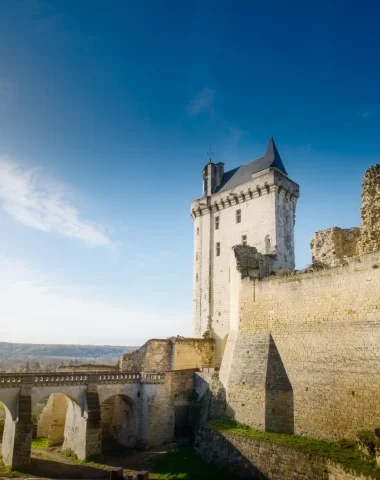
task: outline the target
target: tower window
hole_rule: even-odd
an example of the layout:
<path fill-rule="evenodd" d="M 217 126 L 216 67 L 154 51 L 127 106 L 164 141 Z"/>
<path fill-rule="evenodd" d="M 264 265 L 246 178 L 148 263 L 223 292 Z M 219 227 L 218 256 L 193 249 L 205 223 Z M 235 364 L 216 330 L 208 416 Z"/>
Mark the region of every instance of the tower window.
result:
<path fill-rule="evenodd" d="M 220 244 L 218 241 L 216 244 L 216 256 L 220 256 Z"/>
<path fill-rule="evenodd" d="M 196 254 L 196 261 L 198 261 L 198 251 Z"/>
<path fill-rule="evenodd" d="M 196 234 L 199 235 L 199 227 L 197 227 Z"/>
<path fill-rule="evenodd" d="M 236 223 L 241 223 L 241 210 L 239 209 L 240 210 L 236 210 Z"/>
<path fill-rule="evenodd" d="M 196 282 L 198 282 L 198 273 L 196 273 Z"/>
<path fill-rule="evenodd" d="M 219 228 L 219 223 L 220 217 L 218 216 L 216 217 L 215 218 L 215 230 L 218 230 Z"/>
<path fill-rule="evenodd" d="M 247 245 L 247 235 L 242 235 L 241 239 L 242 245 Z"/>

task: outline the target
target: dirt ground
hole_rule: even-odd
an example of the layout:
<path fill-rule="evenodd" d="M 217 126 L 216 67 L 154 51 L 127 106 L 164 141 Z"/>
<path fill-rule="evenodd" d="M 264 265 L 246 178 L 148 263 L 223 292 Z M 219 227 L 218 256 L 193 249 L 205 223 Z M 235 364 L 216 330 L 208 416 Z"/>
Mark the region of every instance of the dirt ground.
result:
<path fill-rule="evenodd" d="M 90 463 L 84 464 L 62 455 L 58 449 L 51 448 L 47 449 L 32 449 L 31 465 L 22 472 L 0 472 L 0 478 L 17 478 L 62 479 L 109 479 L 109 471 L 116 467 L 122 467 L 125 475 L 127 473 L 131 474 L 141 470 L 145 470 L 152 471 L 159 457 L 167 453 L 175 448 L 175 444 L 171 444 L 144 451 L 120 450 L 117 452 L 107 453 L 102 456 L 101 463 Z M 161 478 L 151 474 L 151 478 Z"/>

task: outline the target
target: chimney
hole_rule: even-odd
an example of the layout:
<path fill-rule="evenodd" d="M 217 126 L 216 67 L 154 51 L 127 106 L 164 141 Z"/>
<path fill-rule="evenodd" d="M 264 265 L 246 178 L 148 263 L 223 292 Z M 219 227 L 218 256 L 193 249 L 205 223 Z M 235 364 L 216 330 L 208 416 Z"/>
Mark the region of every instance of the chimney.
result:
<path fill-rule="evenodd" d="M 217 188 L 221 183 L 224 172 L 224 163 L 220 162 L 219 161 L 216 165 L 216 180 L 215 182 Z"/>

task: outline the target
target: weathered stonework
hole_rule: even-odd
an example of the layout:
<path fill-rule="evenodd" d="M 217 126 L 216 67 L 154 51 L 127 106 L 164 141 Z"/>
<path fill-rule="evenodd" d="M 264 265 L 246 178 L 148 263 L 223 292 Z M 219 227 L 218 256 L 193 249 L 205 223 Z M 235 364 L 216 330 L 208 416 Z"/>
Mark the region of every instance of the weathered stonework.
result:
<path fill-rule="evenodd" d="M 361 228 L 355 227 L 348 229 L 342 229 L 338 227 L 334 227 L 332 228 L 316 232 L 310 244 L 312 251 L 312 258 L 313 264 L 319 264 L 323 266 L 329 266 L 334 267 L 346 263 L 349 258 L 357 256 L 359 253 L 359 242 L 361 234 Z"/>
<path fill-rule="evenodd" d="M 320 457 L 303 453 L 297 450 L 276 444 L 208 430 L 204 428 L 198 432 L 195 443 L 195 451 L 203 460 L 242 477 L 257 480 L 365 480 L 372 480 L 371 478 L 345 471 L 340 465 Z"/>
<path fill-rule="evenodd" d="M 227 412 L 238 421 L 258 429 L 299 434 L 328 439 L 355 438 L 357 431 L 377 428 L 380 416 L 380 365 L 378 361 L 378 346 L 380 342 L 380 252 L 364 255 L 346 266 L 289 276 L 275 276 L 260 280 L 242 275 L 238 268 L 231 266 L 231 327 L 220 372 L 220 378 L 227 391 Z"/>
<path fill-rule="evenodd" d="M 360 242 L 360 253 L 368 253 L 380 250 L 380 165 L 378 164 L 370 167 L 366 172 L 364 178 L 362 192 L 362 204 L 361 208 L 362 232 Z"/>
<path fill-rule="evenodd" d="M 380 250 L 380 165 L 373 165 L 365 173 L 362 189 L 362 202 L 361 209 L 362 227 L 355 227 L 348 229 L 343 229 L 336 227 L 316 232 L 311 242 L 312 256 L 313 263 L 317 263 L 326 266 L 333 267 L 344 264 L 352 258 L 368 253 L 374 252 Z"/>
<path fill-rule="evenodd" d="M 214 361 L 215 351 L 214 340 L 210 338 L 201 339 L 197 338 L 174 337 L 166 339 L 153 339 L 148 341 L 141 347 L 133 352 L 123 355 L 118 362 L 118 366 L 121 371 L 156 372 L 194 368 L 199 368 L 205 365 L 213 365 Z"/>
<path fill-rule="evenodd" d="M 72 450 L 80 460 L 102 453 L 102 431 L 113 431 L 113 438 L 119 441 L 123 437 L 123 443 L 144 448 L 172 441 L 174 435 L 176 392 L 180 393 L 179 398 L 183 399 L 188 394 L 195 369 L 187 371 L 181 370 L 158 374 L 150 373 L 128 373 L 97 374 L 84 372 L 71 375 L 60 373 L 30 374 L 0 374 L 0 401 L 4 404 L 6 415 L 2 446 L 2 453 L 5 464 L 15 469 L 30 463 L 30 455 L 32 435 L 32 409 L 36 413 L 36 405 L 44 399 L 50 396 L 42 415 L 40 433 L 47 436 L 50 445 L 63 443 L 62 448 Z M 126 405 L 131 408 L 127 411 L 122 408 Z M 65 401 L 67 406 L 67 413 L 65 409 Z"/>
<path fill-rule="evenodd" d="M 57 393 L 50 396 L 47 403 L 41 413 L 37 425 L 37 437 L 48 438 L 48 445 L 51 446 L 62 445 L 64 440 L 64 431 L 68 406 L 67 398 L 65 395 Z"/>

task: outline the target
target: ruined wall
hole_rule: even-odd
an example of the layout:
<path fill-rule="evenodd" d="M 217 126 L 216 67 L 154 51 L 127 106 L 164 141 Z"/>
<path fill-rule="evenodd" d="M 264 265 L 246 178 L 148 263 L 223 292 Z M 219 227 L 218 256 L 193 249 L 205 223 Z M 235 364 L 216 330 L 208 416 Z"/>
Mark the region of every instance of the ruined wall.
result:
<path fill-rule="evenodd" d="M 361 211 L 362 227 L 355 227 L 348 229 L 343 229 L 336 227 L 316 232 L 311 242 L 312 255 L 313 263 L 319 263 L 326 266 L 330 266 L 334 267 L 346 263 L 350 258 L 373 252 L 380 250 L 380 165 L 373 165 L 366 171 L 362 187 L 362 200 Z"/>
<path fill-rule="evenodd" d="M 268 442 L 246 438 L 204 429 L 197 434 L 194 448 L 196 452 L 203 460 L 244 478 L 260 480 L 266 479 L 271 480 L 370 480 L 372 479 L 346 471 L 339 465 L 322 458 L 303 453 L 297 450 Z"/>
<path fill-rule="evenodd" d="M 210 338 L 205 339 L 193 338 L 184 338 L 180 337 L 173 340 L 174 349 L 173 347 L 172 369 L 176 370 L 194 368 L 199 368 L 202 366 L 214 365 L 215 357 L 215 341 Z"/>
<path fill-rule="evenodd" d="M 362 192 L 361 218 L 362 220 L 362 233 L 360 243 L 360 253 L 367 253 L 380 250 L 380 165 L 378 164 L 370 167 L 366 172 L 364 178 Z"/>
<path fill-rule="evenodd" d="M 121 371 L 130 371 L 141 372 L 145 371 L 152 372 L 159 372 L 171 369 L 172 345 L 169 339 L 152 339 L 147 342 L 140 348 L 130 353 L 123 355 L 119 360 L 119 367 Z"/>
<path fill-rule="evenodd" d="M 198 368 L 204 365 L 214 365 L 215 341 L 209 338 L 207 339 L 176 337 L 160 340 L 150 340 L 137 350 L 131 353 L 122 356 L 119 360 L 119 367 L 121 371 L 152 372 L 159 372 L 192 368 Z"/>
<path fill-rule="evenodd" d="M 358 430 L 375 428 L 379 425 L 380 411 L 380 367 L 378 346 L 380 342 L 380 252 L 366 255 L 347 266 L 290 276 L 269 278 L 259 281 L 241 277 L 240 272 L 231 276 L 231 288 L 235 288 L 238 308 L 232 309 L 231 324 L 232 330 L 228 340 L 220 374 L 221 379 L 226 388 L 229 414 L 239 421 L 255 428 L 309 435 L 317 438 L 336 439 L 344 437 L 354 437 Z"/>
<path fill-rule="evenodd" d="M 361 234 L 361 228 L 355 227 L 348 229 L 342 229 L 338 227 L 334 227 L 332 228 L 316 232 L 310 244 L 312 251 L 312 259 L 313 263 L 318 263 L 322 265 L 334 267 L 344 264 L 351 257 L 356 257 L 359 253 L 359 242 Z"/>

